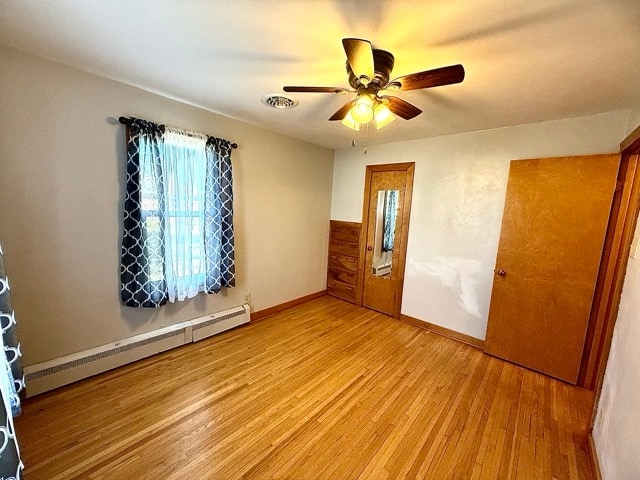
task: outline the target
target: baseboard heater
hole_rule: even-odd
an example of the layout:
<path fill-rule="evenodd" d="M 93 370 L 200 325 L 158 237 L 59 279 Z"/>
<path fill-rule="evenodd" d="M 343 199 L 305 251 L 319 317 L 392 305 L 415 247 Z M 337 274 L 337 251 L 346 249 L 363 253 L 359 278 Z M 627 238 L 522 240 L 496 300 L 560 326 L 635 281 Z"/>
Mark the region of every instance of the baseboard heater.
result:
<path fill-rule="evenodd" d="M 249 322 L 250 318 L 250 306 L 246 304 L 231 309 L 155 330 L 119 341 L 30 366 L 25 368 L 26 394 L 30 397 L 144 358 L 188 343 L 195 342 Z"/>
<path fill-rule="evenodd" d="M 373 271 L 374 275 L 378 276 L 382 276 L 387 275 L 391 273 L 391 262 L 389 262 L 384 264 L 376 266 L 373 267 Z"/>

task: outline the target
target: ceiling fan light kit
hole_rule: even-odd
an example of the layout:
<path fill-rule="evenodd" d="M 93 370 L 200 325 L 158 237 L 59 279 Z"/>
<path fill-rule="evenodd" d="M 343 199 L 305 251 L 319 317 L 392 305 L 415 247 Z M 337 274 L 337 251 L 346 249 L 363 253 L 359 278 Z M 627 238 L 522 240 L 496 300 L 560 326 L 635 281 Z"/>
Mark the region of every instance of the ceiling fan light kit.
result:
<path fill-rule="evenodd" d="M 342 120 L 341 123 L 348 128 L 349 128 L 357 132 L 358 131 L 360 130 L 360 124 L 354 120 L 352 116 L 351 111 L 348 111 L 346 115 Z"/>
<path fill-rule="evenodd" d="M 365 95 L 359 97 L 354 106 L 350 108 L 346 115 L 341 122 L 344 126 L 356 131 L 360 131 L 360 126 L 368 123 L 373 120 L 375 120 L 376 129 L 379 130 L 394 121 L 396 117 L 384 102 L 369 95 Z"/>
<path fill-rule="evenodd" d="M 332 121 L 339 121 L 352 130 L 359 131 L 360 126 L 375 120 L 377 131 L 390 123 L 398 116 L 406 120 L 416 117 L 423 111 L 398 97 L 384 94 L 385 91 L 405 91 L 429 88 L 463 82 L 465 74 L 463 66 L 459 64 L 410 74 L 390 80 L 394 64 L 394 55 L 384 50 L 374 49 L 369 41 L 355 38 L 346 38 L 341 41 L 347 57 L 346 68 L 349 83 L 353 90 L 339 87 L 323 87 L 289 86 L 282 87 L 285 92 L 313 93 L 356 93 L 356 99 L 345 104 L 328 119 Z"/>
<path fill-rule="evenodd" d="M 353 119 L 360 124 L 365 124 L 372 120 L 374 116 L 373 109 L 374 103 L 374 99 L 371 95 L 367 94 L 360 94 L 355 104 L 351 109 L 350 112 Z"/>
<path fill-rule="evenodd" d="M 374 117 L 376 121 L 376 129 L 378 130 L 382 128 L 395 120 L 395 116 L 384 103 L 378 103 L 374 109 Z"/>

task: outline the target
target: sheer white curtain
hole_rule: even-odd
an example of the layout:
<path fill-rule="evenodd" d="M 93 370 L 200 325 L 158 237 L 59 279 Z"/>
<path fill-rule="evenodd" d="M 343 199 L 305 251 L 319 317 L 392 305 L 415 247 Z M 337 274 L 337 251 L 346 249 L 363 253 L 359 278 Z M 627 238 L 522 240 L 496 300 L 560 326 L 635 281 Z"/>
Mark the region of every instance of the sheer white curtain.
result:
<path fill-rule="evenodd" d="M 164 136 L 162 164 L 165 204 L 165 227 L 164 232 L 165 254 L 165 275 L 169 302 L 175 302 L 194 297 L 197 293 L 205 291 L 206 268 L 204 250 L 204 210 L 206 175 L 206 136 L 197 134 L 187 133 L 167 127 Z"/>

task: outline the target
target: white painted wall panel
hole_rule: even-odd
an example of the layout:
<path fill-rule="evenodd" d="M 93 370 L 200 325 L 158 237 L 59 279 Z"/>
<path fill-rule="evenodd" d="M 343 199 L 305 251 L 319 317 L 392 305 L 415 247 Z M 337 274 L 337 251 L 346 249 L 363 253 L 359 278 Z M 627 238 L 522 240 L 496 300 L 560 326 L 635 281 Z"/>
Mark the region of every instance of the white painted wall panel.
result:
<path fill-rule="evenodd" d="M 482 339 L 485 334 L 510 159 L 517 159 L 617 152 L 626 132 L 629 115 L 628 110 L 591 116 L 454 135 L 369 147 L 366 155 L 361 147 L 336 151 L 333 177 L 332 220 L 362 221 L 362 199 L 366 164 L 416 162 L 414 189 L 408 245 L 405 285 L 402 306 L 404 314 Z M 396 122 L 387 128 L 402 128 L 401 123 Z"/>

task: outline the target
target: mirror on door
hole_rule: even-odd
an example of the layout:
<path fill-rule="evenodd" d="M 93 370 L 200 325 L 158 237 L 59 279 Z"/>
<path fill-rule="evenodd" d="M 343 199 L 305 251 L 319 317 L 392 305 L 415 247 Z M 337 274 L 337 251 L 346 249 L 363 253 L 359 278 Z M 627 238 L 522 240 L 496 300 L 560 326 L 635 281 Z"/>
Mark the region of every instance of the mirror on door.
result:
<path fill-rule="evenodd" d="M 375 233 L 373 249 L 372 274 L 379 277 L 391 277 L 396 224 L 399 196 L 399 190 L 379 190 L 377 193 L 377 199 Z"/>

